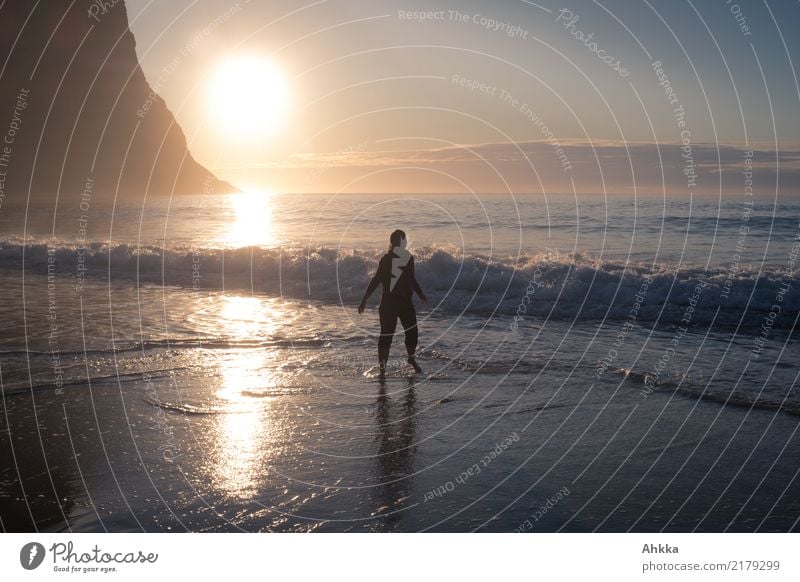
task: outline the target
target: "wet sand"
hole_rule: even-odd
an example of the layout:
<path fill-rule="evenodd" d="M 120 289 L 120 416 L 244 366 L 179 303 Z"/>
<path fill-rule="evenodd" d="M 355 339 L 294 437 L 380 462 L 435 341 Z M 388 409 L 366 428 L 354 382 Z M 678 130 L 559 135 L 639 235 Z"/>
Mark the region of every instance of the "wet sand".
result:
<path fill-rule="evenodd" d="M 391 377 L 384 385 L 361 377 L 340 384 L 340 388 L 357 387 L 361 393 L 333 394 L 314 390 L 266 399 L 253 411 L 191 413 L 159 407 L 146 400 L 147 384 L 135 381 L 66 388 L 61 396 L 49 391 L 5 397 L 2 417 L 0 514 L 4 531 L 775 531 L 797 531 L 800 514 L 798 418 L 784 413 L 728 407 L 686 398 L 671 403 L 668 414 L 657 419 L 668 396 L 656 394 L 634 407 L 602 388 L 549 402 L 547 393 L 508 408 L 509 394 L 482 401 L 479 386 L 447 398 L 448 384 Z M 460 440 L 454 426 L 475 421 L 477 405 L 484 423 L 471 429 L 471 438 Z M 154 380 L 165 407 L 172 396 L 169 377 Z M 219 379 L 209 373 L 179 380 L 209 386 Z M 687 422 L 676 435 L 674 423 Z"/>

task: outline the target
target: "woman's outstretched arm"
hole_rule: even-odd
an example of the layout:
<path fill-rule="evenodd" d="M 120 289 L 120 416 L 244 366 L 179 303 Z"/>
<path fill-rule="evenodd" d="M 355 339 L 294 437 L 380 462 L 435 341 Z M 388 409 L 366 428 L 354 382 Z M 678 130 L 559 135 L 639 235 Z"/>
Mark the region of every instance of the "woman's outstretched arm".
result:
<path fill-rule="evenodd" d="M 427 303 L 427 298 L 421 288 L 416 279 L 415 274 L 415 266 L 414 259 L 415 258 L 411 257 L 410 262 L 410 269 L 411 281 L 413 289 L 419 296 L 422 303 Z"/>
<path fill-rule="evenodd" d="M 363 313 L 367 301 L 380 283 L 383 273 L 384 265 L 384 261 L 381 260 L 374 276 L 370 282 L 364 294 L 358 309 L 359 314 Z"/>

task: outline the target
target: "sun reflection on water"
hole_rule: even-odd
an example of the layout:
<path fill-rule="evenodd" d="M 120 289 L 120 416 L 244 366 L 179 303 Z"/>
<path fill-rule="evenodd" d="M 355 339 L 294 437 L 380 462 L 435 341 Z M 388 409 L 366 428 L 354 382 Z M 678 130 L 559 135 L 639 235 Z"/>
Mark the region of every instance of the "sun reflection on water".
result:
<path fill-rule="evenodd" d="M 278 300 L 252 296 L 225 295 L 222 299 L 221 309 L 219 315 L 219 327 L 221 332 L 236 341 L 246 341 L 271 338 L 283 321 L 285 312 Z"/>
<path fill-rule="evenodd" d="M 272 215 L 273 207 L 272 194 L 267 192 L 241 192 L 228 195 L 226 200 L 233 220 L 224 238 L 224 243 L 234 247 L 261 246 L 270 246 L 277 243 Z"/>
<path fill-rule="evenodd" d="M 223 356 L 219 368 L 222 382 L 215 395 L 218 401 L 226 403 L 230 413 L 219 415 L 216 438 L 216 448 L 214 476 L 221 488 L 231 495 L 248 499 L 257 495 L 269 469 L 270 461 L 280 449 L 285 426 L 282 418 L 276 415 L 273 403 L 274 391 L 280 388 L 280 377 L 276 373 L 278 353 L 268 348 L 246 348 L 230 351 Z M 271 338 L 286 314 L 278 301 L 255 297 L 237 296 L 224 296 L 219 315 L 220 325 L 228 335 L 245 341 Z"/>

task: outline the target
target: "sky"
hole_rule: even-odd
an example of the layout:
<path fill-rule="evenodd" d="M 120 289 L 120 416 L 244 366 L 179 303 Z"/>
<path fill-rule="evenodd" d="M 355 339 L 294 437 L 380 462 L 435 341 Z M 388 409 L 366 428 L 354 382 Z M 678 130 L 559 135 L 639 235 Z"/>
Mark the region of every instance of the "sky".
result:
<path fill-rule="evenodd" d="M 127 0 L 128 14 L 144 73 L 182 125 L 195 158 L 241 188 L 285 192 L 602 192 L 654 194 L 741 193 L 746 160 L 752 162 L 758 189 L 795 196 L 800 184 L 800 90 L 794 67 L 800 62 L 800 2 L 670 0 L 537 2 L 522 0 L 440 2 L 364 0 L 273 1 L 183 0 Z M 239 66 L 239 75 L 224 74 Z"/>

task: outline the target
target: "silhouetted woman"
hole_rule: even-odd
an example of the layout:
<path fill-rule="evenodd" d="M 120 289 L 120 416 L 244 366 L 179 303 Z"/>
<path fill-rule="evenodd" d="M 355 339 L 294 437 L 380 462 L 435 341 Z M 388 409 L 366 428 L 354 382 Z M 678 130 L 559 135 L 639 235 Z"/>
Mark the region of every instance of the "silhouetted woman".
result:
<path fill-rule="evenodd" d="M 405 233 L 401 230 L 396 230 L 391 234 L 389 250 L 380 260 L 377 271 L 367 288 L 358 309 L 359 314 L 363 313 L 368 299 L 380 283 L 383 290 L 379 311 L 381 331 L 378 343 L 378 357 L 381 377 L 385 376 L 385 370 L 398 317 L 404 329 L 408 361 L 417 373 L 422 371 L 416 361 L 415 356 L 418 339 L 418 331 L 415 308 L 412 301 L 412 293 L 416 292 L 423 304 L 428 302 L 415 277 L 414 259 L 410 252 L 406 250 L 407 242 Z"/>

